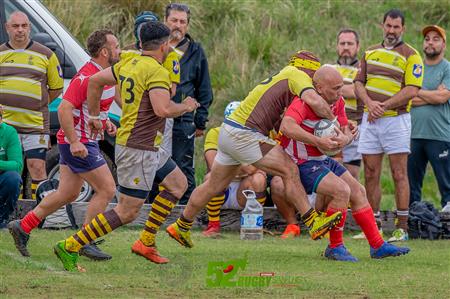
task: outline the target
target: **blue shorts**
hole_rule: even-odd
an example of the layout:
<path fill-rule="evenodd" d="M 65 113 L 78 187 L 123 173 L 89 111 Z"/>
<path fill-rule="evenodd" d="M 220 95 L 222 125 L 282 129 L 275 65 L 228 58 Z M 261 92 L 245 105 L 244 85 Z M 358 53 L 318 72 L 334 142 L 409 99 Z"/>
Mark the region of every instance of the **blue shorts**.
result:
<path fill-rule="evenodd" d="M 344 174 L 347 170 L 339 163 L 331 158 L 328 157 L 324 160 L 320 161 L 314 160 L 310 160 L 300 165 L 298 165 L 300 176 L 301 181 L 304 187 L 307 194 L 315 193 L 320 182 L 330 171 L 339 177 Z"/>
<path fill-rule="evenodd" d="M 58 148 L 60 153 L 60 165 L 66 165 L 70 168 L 73 173 L 82 173 L 90 171 L 99 167 L 107 163 L 100 151 L 98 143 L 91 142 L 93 143 L 85 143 L 88 153 L 87 157 L 83 158 L 73 156 L 70 151 L 70 144 L 58 144 Z"/>

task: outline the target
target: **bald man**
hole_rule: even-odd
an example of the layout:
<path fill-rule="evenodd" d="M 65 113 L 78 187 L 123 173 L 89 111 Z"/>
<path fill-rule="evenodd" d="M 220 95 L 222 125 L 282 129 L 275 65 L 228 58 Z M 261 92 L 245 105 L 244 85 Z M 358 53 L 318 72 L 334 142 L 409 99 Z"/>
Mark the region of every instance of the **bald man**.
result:
<path fill-rule="evenodd" d="M 315 193 L 319 194 L 315 203 L 310 203 L 317 209 L 325 212 L 330 215 L 340 211 L 344 217 L 330 232 L 330 242 L 324 253 L 325 258 L 334 260 L 355 262 L 357 261 L 344 246 L 343 237 L 343 230 L 347 213 L 347 208 L 349 201 L 351 204 L 353 217 L 367 237 L 370 247 L 370 254 L 372 258 L 383 258 L 389 256 L 395 256 L 408 253 L 409 248 L 400 248 L 385 242 L 378 231 L 372 209 L 368 202 L 364 187 L 340 164 L 320 151 L 320 148 L 325 148 L 331 144 L 335 144 L 338 148 L 342 148 L 351 142 L 354 138 L 348 126 L 348 121 L 345 111 L 345 103 L 342 95 L 343 79 L 339 72 L 330 66 L 323 66 L 316 71 L 313 79 L 313 83 L 316 90 L 329 105 L 336 118 L 337 126 L 341 128 L 336 130 L 336 137 L 320 137 L 314 136 L 314 127 L 321 119 L 310 107 L 310 106 L 299 98 L 295 98 L 287 110 L 281 124 L 281 129 L 283 133 L 281 144 L 284 149 L 298 165 L 301 181 L 308 194 Z"/>
<path fill-rule="evenodd" d="M 49 117 L 48 104 L 52 101 L 61 93 L 63 86 L 63 80 L 59 63 L 55 54 L 48 48 L 41 44 L 30 39 L 31 25 L 27 15 L 19 11 L 15 11 L 10 15 L 6 24 L 6 30 L 10 40 L 4 44 L 0 45 L 0 85 L 1 93 L 0 102 L 4 107 L 4 122 L 14 127 L 18 132 L 25 156 L 28 170 L 32 178 L 31 193 L 31 198 L 36 200 L 35 193 L 38 183 L 47 178 L 45 162 L 49 141 Z"/>

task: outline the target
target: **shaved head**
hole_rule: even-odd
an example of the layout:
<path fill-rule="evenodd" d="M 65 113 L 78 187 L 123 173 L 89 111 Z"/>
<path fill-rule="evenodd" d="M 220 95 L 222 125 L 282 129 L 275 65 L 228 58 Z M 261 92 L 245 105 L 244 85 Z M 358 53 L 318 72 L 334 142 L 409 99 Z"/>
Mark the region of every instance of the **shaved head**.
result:
<path fill-rule="evenodd" d="M 28 16 L 24 13 L 20 11 L 14 11 L 9 17 L 6 23 L 6 28 L 9 38 L 9 44 L 15 49 L 23 49 L 29 44 L 30 40 L 31 27 L 30 22 Z"/>
<path fill-rule="evenodd" d="M 14 11 L 9 17 L 7 21 L 7 23 L 16 22 L 20 22 L 20 23 L 24 22 L 29 23 L 29 19 L 27 15 L 24 13 L 20 11 Z"/>
<path fill-rule="evenodd" d="M 314 75 L 313 80 L 314 85 L 318 93 L 330 104 L 332 104 L 338 100 L 342 96 L 341 92 L 343 85 L 343 79 L 341 75 L 334 67 L 330 66 L 324 65 L 317 70 Z"/>
<path fill-rule="evenodd" d="M 334 82 L 338 82 L 339 80 L 343 81 L 342 77 L 338 71 L 334 68 L 330 66 L 325 65 L 321 67 L 315 72 L 313 79 L 313 80 L 315 84 L 328 84 Z"/>

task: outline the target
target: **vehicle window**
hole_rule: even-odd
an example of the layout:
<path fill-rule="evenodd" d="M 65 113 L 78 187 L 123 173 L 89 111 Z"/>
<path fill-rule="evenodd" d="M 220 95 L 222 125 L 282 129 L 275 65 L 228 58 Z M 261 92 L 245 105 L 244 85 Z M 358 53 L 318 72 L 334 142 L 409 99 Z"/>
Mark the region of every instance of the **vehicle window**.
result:
<path fill-rule="evenodd" d="M 11 14 L 15 11 L 23 11 L 22 7 L 20 6 L 16 3 L 12 1 L 6 1 L 4 2 L 5 8 L 5 14 L 6 20 L 8 19 Z M 27 14 L 30 19 L 31 27 L 31 37 L 33 38 L 34 35 L 38 33 L 43 31 L 43 30 L 39 24 L 32 18 Z"/>

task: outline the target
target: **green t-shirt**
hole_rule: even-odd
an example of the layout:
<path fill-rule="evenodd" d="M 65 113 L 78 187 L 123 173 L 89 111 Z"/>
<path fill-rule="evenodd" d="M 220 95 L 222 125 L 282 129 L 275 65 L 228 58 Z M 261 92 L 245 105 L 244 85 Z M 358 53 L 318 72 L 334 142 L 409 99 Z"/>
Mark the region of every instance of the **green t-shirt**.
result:
<path fill-rule="evenodd" d="M 16 171 L 21 174 L 23 169 L 23 164 L 22 149 L 17 132 L 13 127 L 8 125 L 5 123 L 0 123 L 0 173 L 6 171 Z"/>
<path fill-rule="evenodd" d="M 450 98 L 448 101 L 442 104 L 434 105 L 425 105 L 416 107 L 412 107 L 411 112 L 412 127 L 411 136 L 412 139 L 429 139 L 450 142 Z M 448 90 L 450 87 L 450 63 L 444 58 L 438 65 L 425 65 L 424 72 L 424 76 L 422 88 L 426 90 L 436 90 L 440 84 L 444 84 Z"/>

